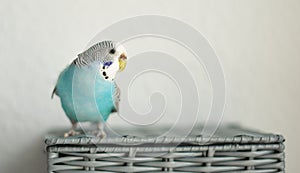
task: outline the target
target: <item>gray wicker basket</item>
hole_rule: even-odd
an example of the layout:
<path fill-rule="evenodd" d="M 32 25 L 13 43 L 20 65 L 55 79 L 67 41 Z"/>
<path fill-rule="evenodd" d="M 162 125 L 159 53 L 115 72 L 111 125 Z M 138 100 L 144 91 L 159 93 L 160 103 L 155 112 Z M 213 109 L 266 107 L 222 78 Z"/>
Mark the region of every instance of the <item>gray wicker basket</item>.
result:
<path fill-rule="evenodd" d="M 109 137 L 101 140 L 95 137 L 81 136 L 77 137 L 65 138 L 54 135 L 50 135 L 46 137 L 46 148 L 48 155 L 48 169 L 49 173 L 77 173 L 118 172 L 200 172 L 204 173 L 209 172 L 232 172 L 255 173 L 263 173 L 284 172 L 284 138 L 280 135 L 268 134 L 260 133 L 243 129 L 237 126 L 228 126 L 219 128 L 212 138 L 207 138 L 200 135 L 199 131 L 194 130 L 187 138 L 173 137 L 162 137 L 158 138 L 133 136 L 119 137 Z"/>

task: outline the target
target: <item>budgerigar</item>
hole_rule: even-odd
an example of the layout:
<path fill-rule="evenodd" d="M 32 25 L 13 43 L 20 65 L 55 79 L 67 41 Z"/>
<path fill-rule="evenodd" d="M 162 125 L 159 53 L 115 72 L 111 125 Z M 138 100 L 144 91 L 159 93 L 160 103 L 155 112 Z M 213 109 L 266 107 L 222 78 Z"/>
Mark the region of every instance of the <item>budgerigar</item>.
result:
<path fill-rule="evenodd" d="M 122 45 L 118 45 L 112 41 L 103 41 L 94 45 L 87 50 L 80 54 L 78 56 L 74 61 L 61 72 L 58 79 L 52 95 L 55 94 L 60 97 L 62 107 L 65 113 L 72 123 L 72 129 L 64 135 L 66 137 L 75 135 L 80 133 L 75 131 L 78 122 L 90 122 L 98 124 L 98 131 L 97 136 L 104 137 L 105 133 L 103 129 L 103 126 L 112 112 L 118 111 L 118 107 L 120 94 L 120 91 L 115 82 L 114 79 L 117 72 L 122 71 L 126 67 L 127 53 Z"/>

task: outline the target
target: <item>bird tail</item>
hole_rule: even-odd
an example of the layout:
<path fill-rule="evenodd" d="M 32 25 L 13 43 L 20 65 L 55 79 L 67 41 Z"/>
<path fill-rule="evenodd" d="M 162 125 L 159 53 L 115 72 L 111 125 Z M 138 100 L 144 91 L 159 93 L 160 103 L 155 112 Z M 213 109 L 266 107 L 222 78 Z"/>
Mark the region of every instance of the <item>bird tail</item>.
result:
<path fill-rule="evenodd" d="M 55 93 L 56 95 L 57 88 L 55 87 L 52 92 L 51 97 L 52 100 L 54 96 Z"/>

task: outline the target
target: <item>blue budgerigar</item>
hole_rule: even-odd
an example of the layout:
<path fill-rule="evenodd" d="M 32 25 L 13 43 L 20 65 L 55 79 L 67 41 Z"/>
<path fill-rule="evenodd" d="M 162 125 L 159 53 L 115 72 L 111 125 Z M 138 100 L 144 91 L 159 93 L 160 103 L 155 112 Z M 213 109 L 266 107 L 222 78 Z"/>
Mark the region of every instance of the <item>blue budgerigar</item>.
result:
<path fill-rule="evenodd" d="M 78 134 L 75 130 L 77 126 L 78 122 L 90 122 L 98 124 L 98 131 L 97 136 L 104 137 L 105 133 L 103 127 L 109 116 L 113 112 L 117 112 L 118 108 L 120 93 L 119 89 L 114 81 L 117 72 L 124 70 L 126 66 L 127 54 L 123 46 L 110 41 L 103 41 L 94 45 L 87 50 L 80 54 L 78 56 L 74 61 L 61 72 L 58 79 L 55 87 L 53 93 L 60 97 L 62 107 L 67 116 L 70 120 L 72 124 L 72 129 L 64 135 L 66 137 Z"/>

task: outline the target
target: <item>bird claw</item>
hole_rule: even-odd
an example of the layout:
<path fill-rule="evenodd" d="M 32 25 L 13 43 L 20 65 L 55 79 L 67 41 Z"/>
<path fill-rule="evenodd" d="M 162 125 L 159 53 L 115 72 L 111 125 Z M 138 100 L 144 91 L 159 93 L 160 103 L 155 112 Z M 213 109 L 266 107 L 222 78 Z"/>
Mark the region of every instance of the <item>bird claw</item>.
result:
<path fill-rule="evenodd" d="M 69 131 L 64 134 L 64 137 L 68 137 L 78 135 L 81 133 L 79 132 L 78 132 L 72 129 L 72 130 Z"/>
<path fill-rule="evenodd" d="M 107 136 L 104 129 L 105 125 L 104 127 L 104 123 L 100 123 L 102 122 L 98 123 L 97 127 L 98 125 L 98 129 L 99 130 L 95 131 L 95 136 L 101 138 L 102 139 L 106 137 Z"/>
<path fill-rule="evenodd" d="M 102 130 L 96 130 L 98 131 L 94 131 L 93 134 L 97 137 L 101 138 L 102 139 L 106 137 L 107 136 L 105 132 Z"/>

